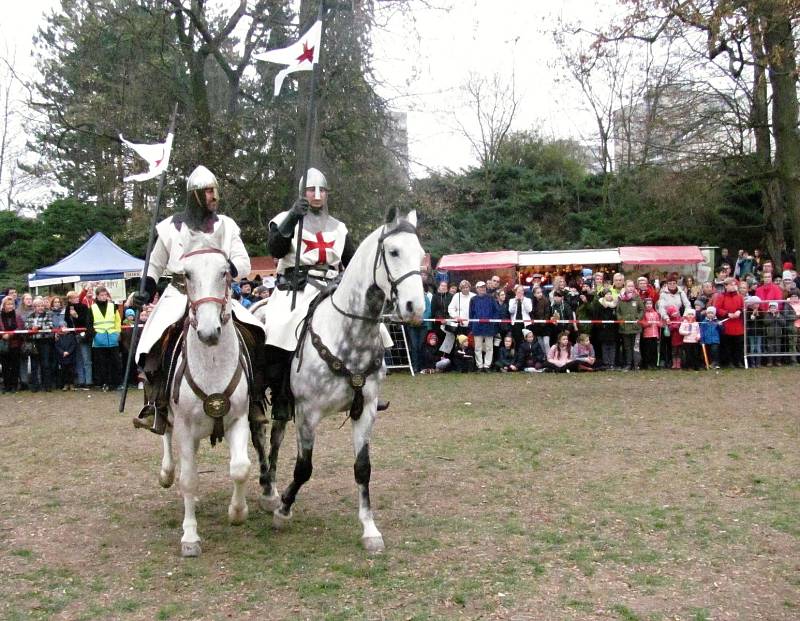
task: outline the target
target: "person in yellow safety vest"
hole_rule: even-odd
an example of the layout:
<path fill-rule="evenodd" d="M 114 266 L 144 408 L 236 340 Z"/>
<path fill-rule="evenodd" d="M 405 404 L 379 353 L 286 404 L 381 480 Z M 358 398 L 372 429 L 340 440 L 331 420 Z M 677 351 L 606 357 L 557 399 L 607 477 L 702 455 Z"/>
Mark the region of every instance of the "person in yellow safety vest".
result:
<path fill-rule="evenodd" d="M 121 331 L 121 317 L 110 297 L 109 291 L 105 287 L 101 286 L 95 290 L 95 301 L 91 307 L 93 341 L 92 339 L 93 365 L 95 372 L 95 385 L 101 386 L 103 391 L 107 391 L 112 387 L 117 387 L 120 381 L 120 363 L 119 342 Z"/>

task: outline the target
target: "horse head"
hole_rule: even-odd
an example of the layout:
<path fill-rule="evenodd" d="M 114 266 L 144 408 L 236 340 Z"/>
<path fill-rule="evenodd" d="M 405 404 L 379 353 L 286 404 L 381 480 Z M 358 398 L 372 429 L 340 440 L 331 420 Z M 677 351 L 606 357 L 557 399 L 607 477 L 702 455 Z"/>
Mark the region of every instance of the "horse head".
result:
<path fill-rule="evenodd" d="M 191 326 L 195 329 L 201 342 L 207 345 L 214 345 L 218 342 L 223 324 L 231 318 L 227 308 L 230 292 L 231 276 L 228 258 L 222 249 L 224 240 L 223 224 L 214 233 L 208 234 L 189 231 L 184 244 L 184 253 L 181 258 L 189 307 L 189 318 Z"/>
<path fill-rule="evenodd" d="M 417 322 L 421 320 L 425 308 L 424 291 L 420 269 L 424 255 L 416 230 L 417 219 L 415 210 L 407 212 L 395 206 L 387 211 L 378 241 L 375 263 L 374 282 L 382 291 L 386 298 L 394 301 L 397 312 L 404 321 Z"/>

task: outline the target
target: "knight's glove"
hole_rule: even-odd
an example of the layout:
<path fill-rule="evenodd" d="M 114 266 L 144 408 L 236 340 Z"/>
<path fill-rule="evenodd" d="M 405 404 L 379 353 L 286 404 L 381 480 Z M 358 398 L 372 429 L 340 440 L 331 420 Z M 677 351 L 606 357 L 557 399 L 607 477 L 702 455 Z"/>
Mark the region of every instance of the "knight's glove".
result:
<path fill-rule="evenodd" d="M 278 230 L 282 237 L 287 238 L 293 237 L 296 224 L 303 217 L 308 213 L 309 207 L 309 201 L 305 198 L 298 198 L 295 202 L 278 228 Z"/>
<path fill-rule="evenodd" d="M 131 306 L 139 311 L 154 298 L 157 288 L 157 284 L 154 278 L 147 276 L 145 280 L 145 287 L 143 292 L 138 292 L 133 295 L 131 302 Z"/>
<path fill-rule="evenodd" d="M 150 301 L 150 296 L 146 291 L 144 292 L 138 292 L 134 293 L 131 299 L 131 307 L 141 311 L 144 306 Z"/>

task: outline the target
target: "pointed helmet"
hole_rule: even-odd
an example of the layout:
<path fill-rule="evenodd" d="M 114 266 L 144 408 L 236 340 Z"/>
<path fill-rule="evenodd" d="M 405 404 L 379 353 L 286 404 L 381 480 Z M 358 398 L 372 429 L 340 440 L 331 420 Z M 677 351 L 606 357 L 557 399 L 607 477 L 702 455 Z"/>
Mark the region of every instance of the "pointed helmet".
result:
<path fill-rule="evenodd" d="M 306 188 L 314 188 L 315 192 L 315 198 L 320 198 L 320 189 L 323 188 L 327 190 L 329 187 L 325 175 L 319 170 L 315 168 L 309 168 L 306 175 L 305 181 L 305 188 L 302 186 L 303 180 L 301 179 L 298 186 L 299 192 L 302 196 L 304 193 L 304 189 Z"/>
<path fill-rule="evenodd" d="M 197 197 L 196 191 L 208 188 L 213 188 L 215 192 L 215 199 L 219 200 L 219 188 L 217 180 L 215 176 L 209 169 L 201 165 L 194 169 L 187 179 L 187 193 L 192 193 Z M 198 198 L 198 202 L 201 202 Z"/>

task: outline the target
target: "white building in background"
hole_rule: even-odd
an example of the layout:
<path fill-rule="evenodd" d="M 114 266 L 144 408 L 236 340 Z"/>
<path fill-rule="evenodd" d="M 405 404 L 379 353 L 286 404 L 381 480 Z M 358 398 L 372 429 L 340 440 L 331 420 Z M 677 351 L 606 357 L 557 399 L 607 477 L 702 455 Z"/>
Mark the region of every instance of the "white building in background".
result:
<path fill-rule="evenodd" d="M 612 154 L 614 169 L 618 170 L 647 164 L 663 166 L 678 170 L 693 166 L 724 153 L 745 152 L 750 150 L 750 133 L 738 123 L 729 101 L 719 94 L 697 90 L 687 86 L 673 84 L 650 89 L 639 103 L 616 109 L 613 115 L 612 136 Z"/>

